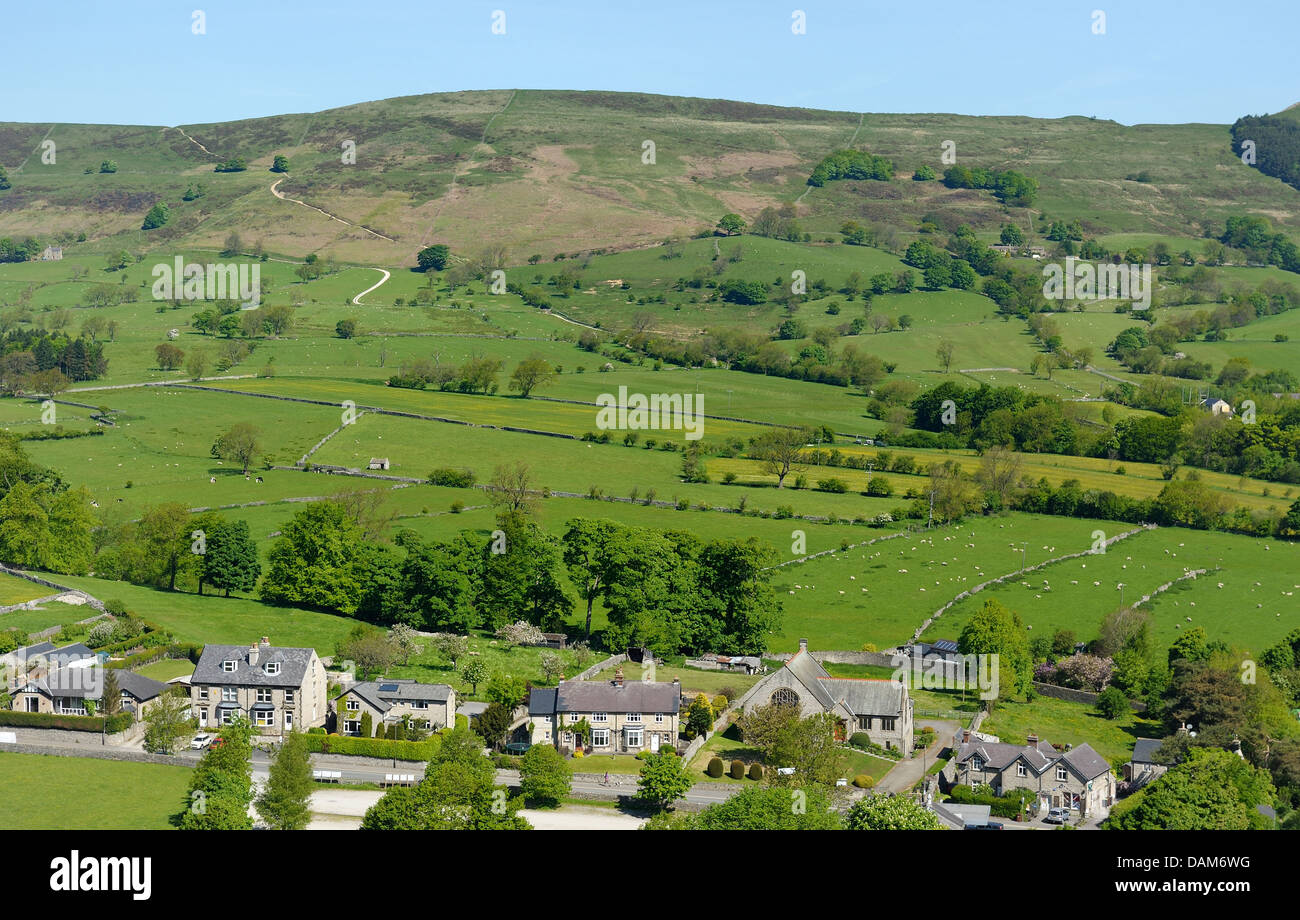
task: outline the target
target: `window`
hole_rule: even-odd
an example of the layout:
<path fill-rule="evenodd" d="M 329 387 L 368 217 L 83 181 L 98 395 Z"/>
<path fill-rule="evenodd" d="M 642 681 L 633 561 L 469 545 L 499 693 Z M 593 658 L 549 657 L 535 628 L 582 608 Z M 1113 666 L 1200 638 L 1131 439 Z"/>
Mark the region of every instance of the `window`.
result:
<path fill-rule="evenodd" d="M 284 700 L 285 704 L 293 704 L 295 701 L 295 697 L 296 695 L 294 690 L 286 690 L 284 694 Z"/>
<path fill-rule="evenodd" d="M 265 673 L 270 676 L 279 675 L 281 666 L 280 662 L 267 662 L 265 666 Z"/>
<path fill-rule="evenodd" d="M 419 710 L 424 710 L 428 709 L 429 705 L 428 701 L 421 700 L 413 701 L 412 708 Z"/>
<path fill-rule="evenodd" d="M 576 723 L 581 721 L 582 717 L 581 713 L 575 712 L 571 712 L 568 717 L 570 724 Z"/>
<path fill-rule="evenodd" d="M 1066 781 L 1068 777 L 1067 769 L 1063 766 L 1058 766 L 1056 769 L 1056 779 L 1059 781 Z"/>
<path fill-rule="evenodd" d="M 209 699 L 208 692 L 208 687 L 204 686 L 198 688 L 198 700 L 205 701 Z"/>
<path fill-rule="evenodd" d="M 628 723 L 638 724 L 642 722 L 642 713 L 627 713 L 625 721 Z"/>
<path fill-rule="evenodd" d="M 1027 777 L 1027 771 L 1025 765 L 1022 763 L 1017 763 L 1017 777 Z"/>
<path fill-rule="evenodd" d="M 359 734 L 360 728 L 360 724 L 359 720 L 345 720 L 344 725 L 344 729 L 345 733 L 354 735 Z"/>
<path fill-rule="evenodd" d="M 231 687 L 222 687 L 222 702 L 237 702 L 237 688 Z"/>
<path fill-rule="evenodd" d="M 234 710 L 228 709 L 224 709 L 220 711 L 220 724 L 225 725 L 230 723 L 234 718 L 236 714 Z"/>
<path fill-rule="evenodd" d="M 662 723 L 664 720 L 665 713 L 655 713 L 655 719 L 656 723 Z"/>
<path fill-rule="evenodd" d="M 892 718 L 887 718 L 881 717 L 881 730 L 889 732 L 895 731 L 896 719 Z"/>
<path fill-rule="evenodd" d="M 782 687 L 776 690 L 771 697 L 771 702 L 773 705 L 786 706 L 799 706 L 799 697 L 797 693 L 791 689 Z"/>
<path fill-rule="evenodd" d="M 978 757 L 973 757 L 970 762 L 972 771 L 982 771 L 984 766 L 982 760 Z"/>
<path fill-rule="evenodd" d="M 872 727 L 872 717 L 869 716 L 859 717 L 858 721 L 860 730 L 865 731 L 870 731 Z"/>
<path fill-rule="evenodd" d="M 360 710 L 359 702 L 353 699 L 348 699 L 346 703 L 346 710 L 349 712 L 355 712 Z"/>
<path fill-rule="evenodd" d="M 643 740 L 643 730 L 639 729 L 629 729 L 626 733 L 626 742 L 628 747 L 638 747 L 642 746 Z"/>
<path fill-rule="evenodd" d="M 604 747 L 609 745 L 610 733 L 608 729 L 592 729 L 592 743 L 593 747 Z"/>
<path fill-rule="evenodd" d="M 227 659 L 222 662 L 223 672 L 232 673 L 236 670 L 236 662 L 232 659 Z"/>
<path fill-rule="evenodd" d="M 608 713 L 602 712 L 593 712 L 591 720 L 593 722 L 604 722 L 608 721 Z"/>
<path fill-rule="evenodd" d="M 255 710 L 254 715 L 255 725 L 262 727 L 270 727 L 273 723 L 274 710 Z"/>
<path fill-rule="evenodd" d="M 256 690 L 256 702 L 261 703 L 268 703 L 272 702 L 272 691 L 268 688 L 260 688 Z"/>

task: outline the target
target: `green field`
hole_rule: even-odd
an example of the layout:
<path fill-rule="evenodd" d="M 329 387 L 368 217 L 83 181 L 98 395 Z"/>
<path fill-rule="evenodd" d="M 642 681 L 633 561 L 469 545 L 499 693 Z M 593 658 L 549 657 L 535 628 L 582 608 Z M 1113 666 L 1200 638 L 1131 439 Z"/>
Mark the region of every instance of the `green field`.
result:
<path fill-rule="evenodd" d="M 13 830 L 150 830 L 171 828 L 169 818 L 182 807 L 193 770 L 187 767 L 56 756 L 0 753 L 0 826 Z M 141 789 L 149 789 L 149 795 L 139 795 Z"/>

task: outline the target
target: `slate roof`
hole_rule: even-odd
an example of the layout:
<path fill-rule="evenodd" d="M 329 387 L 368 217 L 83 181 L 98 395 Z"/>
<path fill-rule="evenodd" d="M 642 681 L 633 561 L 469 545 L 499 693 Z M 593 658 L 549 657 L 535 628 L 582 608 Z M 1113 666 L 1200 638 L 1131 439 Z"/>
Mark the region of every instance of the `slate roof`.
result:
<path fill-rule="evenodd" d="M 619 687 L 608 681 L 575 681 L 561 681 L 556 690 L 556 712 L 677 713 L 680 708 L 680 683 L 628 681 Z"/>
<path fill-rule="evenodd" d="M 1040 741 L 1035 745 L 1019 746 L 1007 743 L 974 740 L 960 744 L 955 762 L 963 763 L 978 755 L 987 768 L 1000 772 L 1021 759 L 1040 776 L 1047 768 L 1059 762 L 1064 764 L 1083 779 L 1091 780 L 1110 771 L 1110 764 L 1087 744 L 1081 744 L 1065 752 L 1058 752 L 1046 741 Z"/>
<path fill-rule="evenodd" d="M 843 703 L 847 709 L 855 715 L 899 716 L 903 714 L 904 689 L 890 679 L 865 679 L 823 678 L 818 682 L 838 702 Z"/>
<path fill-rule="evenodd" d="M 556 711 L 557 688 L 532 688 L 529 697 L 529 716 L 553 716 Z"/>
<path fill-rule="evenodd" d="M 822 685 L 822 681 L 831 679 L 829 674 L 805 649 L 800 649 L 785 663 L 785 668 L 803 684 L 826 711 L 834 708 L 836 701 L 828 688 Z"/>
<path fill-rule="evenodd" d="M 445 684 L 424 684 L 411 679 L 396 679 L 390 680 L 364 682 L 355 684 L 345 692 L 349 694 L 355 694 L 381 713 L 387 713 L 395 703 L 420 701 L 445 703 L 453 692 L 453 688 Z"/>
<path fill-rule="evenodd" d="M 249 648 L 244 646 L 208 644 L 204 649 L 192 677 L 192 685 L 202 685 L 298 688 L 302 683 L 315 653 L 315 649 L 267 646 L 259 646 L 258 658 L 256 666 L 249 665 Z M 263 667 L 269 662 L 279 662 L 281 666 L 278 675 L 268 675 Z M 233 659 L 236 663 L 234 672 L 223 671 L 223 661 Z"/>
<path fill-rule="evenodd" d="M 1135 763 L 1162 765 L 1173 765 L 1166 761 L 1157 759 L 1155 754 L 1163 742 L 1159 739 L 1136 738 L 1131 761 Z"/>
<path fill-rule="evenodd" d="M 94 686 L 88 686 L 81 669 L 58 669 L 28 686 L 47 696 L 98 699 L 102 694 L 102 684 L 95 680 Z M 122 669 L 114 669 L 120 691 L 125 691 L 139 702 L 148 702 L 170 688 L 168 684 Z"/>

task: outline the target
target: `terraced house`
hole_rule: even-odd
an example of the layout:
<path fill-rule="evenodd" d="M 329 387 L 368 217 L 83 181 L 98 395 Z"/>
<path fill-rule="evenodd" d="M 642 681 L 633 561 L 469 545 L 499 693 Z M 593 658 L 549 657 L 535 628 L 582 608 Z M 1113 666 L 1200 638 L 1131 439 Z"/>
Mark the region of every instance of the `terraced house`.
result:
<path fill-rule="evenodd" d="M 216 727 L 228 723 L 238 715 L 245 715 L 260 735 L 281 736 L 290 732 L 323 725 L 327 715 L 327 684 L 324 667 L 313 648 L 272 647 L 267 636 L 249 646 L 206 645 L 191 679 L 191 698 L 194 716 L 201 727 Z"/>
<path fill-rule="evenodd" d="M 678 739 L 681 692 L 680 682 L 624 682 L 620 675 L 609 681 L 561 681 L 556 688 L 533 688 L 529 701 L 529 718 L 532 725 L 531 743 L 549 744 L 572 749 L 578 741 L 575 727 L 585 720 L 590 729 L 589 748 L 596 754 L 636 754 L 643 750 L 656 752 L 662 747 L 675 747 Z"/>
<path fill-rule="evenodd" d="M 424 684 L 411 679 L 394 679 L 375 682 L 363 682 L 352 685 L 332 702 L 340 734 L 361 735 L 362 716 L 368 713 L 373 726 L 391 725 L 409 719 L 411 725 L 432 731 L 454 725 L 456 706 L 455 689 L 445 684 Z"/>

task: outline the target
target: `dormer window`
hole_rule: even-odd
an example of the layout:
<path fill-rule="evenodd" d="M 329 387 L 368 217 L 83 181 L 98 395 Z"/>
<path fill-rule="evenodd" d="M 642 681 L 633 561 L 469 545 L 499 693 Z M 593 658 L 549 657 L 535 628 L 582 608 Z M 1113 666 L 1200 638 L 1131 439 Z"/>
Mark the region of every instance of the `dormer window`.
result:
<path fill-rule="evenodd" d="M 236 669 L 236 661 L 233 659 L 225 659 L 222 664 L 223 671 L 227 673 L 233 673 Z"/>
<path fill-rule="evenodd" d="M 280 662 L 267 662 L 265 666 L 265 673 L 270 676 L 278 675 L 280 672 Z"/>

